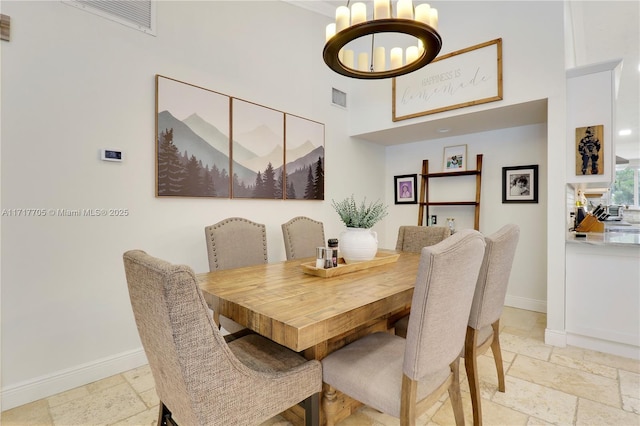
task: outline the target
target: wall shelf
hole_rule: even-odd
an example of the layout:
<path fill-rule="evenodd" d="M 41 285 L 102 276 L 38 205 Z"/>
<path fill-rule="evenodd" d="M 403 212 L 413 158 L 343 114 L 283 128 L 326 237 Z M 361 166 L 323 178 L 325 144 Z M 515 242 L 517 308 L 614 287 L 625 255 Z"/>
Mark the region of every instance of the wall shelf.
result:
<path fill-rule="evenodd" d="M 421 176 L 421 180 L 419 198 L 418 226 L 423 226 L 425 221 L 425 217 L 429 217 L 429 206 L 475 206 L 474 225 L 474 229 L 479 231 L 480 203 L 481 185 L 482 163 L 483 154 L 476 155 L 476 169 L 457 172 L 445 172 L 429 173 L 428 160 L 423 160 Z M 445 178 L 458 177 L 460 176 L 476 176 L 476 193 L 475 200 L 471 201 L 452 201 L 438 202 L 429 200 L 429 180 L 433 178 Z"/>

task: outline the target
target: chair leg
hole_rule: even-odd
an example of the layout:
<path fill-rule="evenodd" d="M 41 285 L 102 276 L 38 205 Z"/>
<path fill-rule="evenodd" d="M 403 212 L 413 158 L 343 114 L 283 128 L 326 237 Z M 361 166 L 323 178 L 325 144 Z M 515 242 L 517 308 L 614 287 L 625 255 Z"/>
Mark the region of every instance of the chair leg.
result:
<path fill-rule="evenodd" d="M 302 402 L 305 412 L 305 426 L 320 426 L 320 415 L 319 411 L 320 401 L 320 393 L 315 393 L 306 399 Z"/>
<path fill-rule="evenodd" d="M 482 424 L 481 398 L 477 364 L 476 341 L 477 330 L 469 326 L 467 328 L 465 343 L 465 353 L 464 357 L 465 361 L 465 368 L 468 380 L 473 411 L 473 422 L 475 426 L 481 426 Z"/>
<path fill-rule="evenodd" d="M 402 383 L 400 418 L 400 426 L 415 426 L 416 420 L 417 386 L 418 382 L 409 378 L 403 374 Z"/>
<path fill-rule="evenodd" d="M 335 417 L 338 408 L 337 403 L 337 397 L 336 390 L 331 386 L 324 384 L 325 389 L 323 393 L 322 404 L 323 409 L 325 416 L 326 422 L 326 426 L 335 426 Z"/>
<path fill-rule="evenodd" d="M 448 391 L 452 406 L 454 414 L 455 422 L 457 426 L 464 426 L 465 422 L 460 388 L 459 365 L 460 359 L 458 356 L 451 365 L 451 370 L 453 374 L 453 380 L 450 386 Z"/>
<path fill-rule="evenodd" d="M 499 338 L 499 319 L 492 324 L 493 332 L 493 339 L 491 344 L 491 348 L 493 355 L 496 367 L 498 378 L 498 388 L 500 392 L 505 392 L 505 380 L 501 350 Z"/>
<path fill-rule="evenodd" d="M 159 408 L 158 426 L 178 426 L 175 422 L 172 417 L 172 413 L 171 412 L 162 401 L 160 401 Z"/>

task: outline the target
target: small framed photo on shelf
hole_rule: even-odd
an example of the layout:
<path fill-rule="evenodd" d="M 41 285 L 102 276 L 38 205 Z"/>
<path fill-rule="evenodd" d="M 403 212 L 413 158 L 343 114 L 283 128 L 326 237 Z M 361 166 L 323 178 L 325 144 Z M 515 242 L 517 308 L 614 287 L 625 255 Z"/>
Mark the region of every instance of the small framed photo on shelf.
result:
<path fill-rule="evenodd" d="M 457 145 L 457 146 L 444 147 L 443 170 L 444 172 L 465 171 L 466 167 L 467 145 Z"/>
<path fill-rule="evenodd" d="M 538 203 L 538 165 L 530 165 L 526 166 L 502 167 L 502 203 Z"/>
<path fill-rule="evenodd" d="M 408 175 L 399 175 L 394 177 L 394 182 L 395 204 L 417 204 L 417 197 L 416 193 L 417 185 L 417 174 L 410 174 Z"/>

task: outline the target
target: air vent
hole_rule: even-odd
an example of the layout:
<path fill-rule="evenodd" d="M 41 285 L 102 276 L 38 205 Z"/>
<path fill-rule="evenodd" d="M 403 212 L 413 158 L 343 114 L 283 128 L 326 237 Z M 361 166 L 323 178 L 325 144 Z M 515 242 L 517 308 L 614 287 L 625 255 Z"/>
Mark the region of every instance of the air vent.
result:
<path fill-rule="evenodd" d="M 63 0 L 63 3 L 70 5 L 141 31 L 155 36 L 156 7 L 155 0 L 137 0 L 133 1 L 129 0 Z"/>
<path fill-rule="evenodd" d="M 334 88 L 332 88 L 332 104 L 346 109 L 347 105 L 347 95 L 346 93 Z"/>

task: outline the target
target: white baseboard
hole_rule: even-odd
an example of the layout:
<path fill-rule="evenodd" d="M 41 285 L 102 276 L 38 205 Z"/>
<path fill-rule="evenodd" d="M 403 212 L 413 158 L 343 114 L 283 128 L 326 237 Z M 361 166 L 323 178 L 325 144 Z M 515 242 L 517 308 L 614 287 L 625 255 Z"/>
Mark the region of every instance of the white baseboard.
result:
<path fill-rule="evenodd" d="M 545 331 L 545 344 L 558 347 L 566 347 L 567 343 L 567 336 L 565 331 L 554 330 L 547 328 Z"/>
<path fill-rule="evenodd" d="M 20 383 L 2 388 L 0 395 L 2 410 L 6 410 L 44 398 L 118 374 L 138 367 L 147 364 L 147 358 L 142 348 L 140 348 L 88 363 L 53 373 Z"/>
<path fill-rule="evenodd" d="M 545 313 L 547 312 L 547 304 L 546 300 L 539 300 L 526 298 L 515 296 L 506 295 L 505 300 L 505 306 L 508 306 L 531 311 Z"/>
<path fill-rule="evenodd" d="M 640 360 L 640 348 L 637 346 L 586 336 L 571 333 L 567 333 L 566 341 L 568 345 L 570 345 L 602 352 L 620 356 L 633 359 Z"/>

